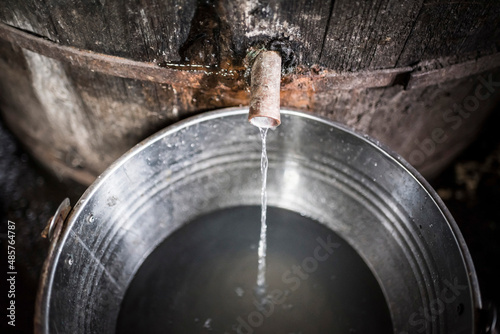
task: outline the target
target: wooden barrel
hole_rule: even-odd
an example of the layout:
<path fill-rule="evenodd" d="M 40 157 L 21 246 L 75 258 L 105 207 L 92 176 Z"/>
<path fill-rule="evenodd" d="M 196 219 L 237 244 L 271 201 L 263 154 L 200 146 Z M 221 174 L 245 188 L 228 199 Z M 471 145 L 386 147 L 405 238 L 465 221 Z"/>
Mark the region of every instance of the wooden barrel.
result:
<path fill-rule="evenodd" d="M 494 0 L 474 2 L 434 1 L 268 0 L 175 0 L 113 1 L 5 0 L 0 10 L 0 111 L 10 128 L 38 159 L 59 174 L 88 184 L 113 161 L 137 142 L 163 127 L 187 116 L 211 109 L 248 104 L 246 65 L 261 48 L 281 51 L 283 66 L 281 92 L 282 106 L 314 112 L 373 136 L 403 156 L 427 177 L 435 175 L 471 140 L 490 111 L 498 101 L 500 55 L 496 53 L 499 37 L 500 2 Z"/>

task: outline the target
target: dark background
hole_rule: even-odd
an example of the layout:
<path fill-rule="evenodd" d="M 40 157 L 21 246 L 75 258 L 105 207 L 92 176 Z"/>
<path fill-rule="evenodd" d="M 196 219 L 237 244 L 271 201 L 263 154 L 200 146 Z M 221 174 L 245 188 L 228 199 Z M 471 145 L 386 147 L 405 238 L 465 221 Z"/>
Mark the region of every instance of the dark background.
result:
<path fill-rule="evenodd" d="M 9 333 L 32 333 L 34 306 L 41 267 L 47 253 L 49 243 L 39 235 L 61 201 L 66 197 L 70 198 L 73 205 L 87 188 L 73 182 L 58 179 L 36 163 L 19 144 L 0 119 L 0 228 L 1 268 L 7 268 L 7 220 L 15 221 L 16 230 L 16 265 L 17 269 L 16 290 L 16 328 L 6 327 L 5 311 L 7 301 L 6 270 L 2 269 L 0 307 L 2 311 L 0 328 Z M 498 107 L 489 117 L 477 139 L 435 180 L 430 180 L 432 185 L 443 199 L 460 227 L 471 252 L 478 275 L 483 297 L 500 305 L 500 288 L 496 274 L 500 271 L 500 132 L 500 111 Z"/>

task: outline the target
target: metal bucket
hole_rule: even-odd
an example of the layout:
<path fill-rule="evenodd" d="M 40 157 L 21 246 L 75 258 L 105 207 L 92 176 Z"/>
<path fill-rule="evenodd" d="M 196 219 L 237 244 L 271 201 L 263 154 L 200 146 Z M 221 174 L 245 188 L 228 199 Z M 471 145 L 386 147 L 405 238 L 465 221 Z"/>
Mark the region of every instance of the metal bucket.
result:
<path fill-rule="evenodd" d="M 282 110 L 282 125 L 268 135 L 269 172 L 268 177 L 268 202 L 270 206 L 291 210 L 315 220 L 344 239 L 366 263 L 379 284 L 389 310 L 394 333 L 477 333 L 477 311 L 481 309 L 481 301 L 475 272 L 467 248 L 453 219 L 437 195 L 412 167 L 378 143 L 330 121 L 301 112 Z M 43 275 L 37 304 L 36 329 L 38 333 L 114 333 L 121 303 L 128 287 L 139 267 L 158 245 L 173 233 L 200 215 L 235 206 L 260 205 L 260 138 L 257 129 L 246 122 L 248 109 L 240 108 L 206 113 L 176 124 L 158 133 L 135 147 L 117 161 L 87 190 L 66 219 L 62 214 L 54 220 L 52 248 Z"/>

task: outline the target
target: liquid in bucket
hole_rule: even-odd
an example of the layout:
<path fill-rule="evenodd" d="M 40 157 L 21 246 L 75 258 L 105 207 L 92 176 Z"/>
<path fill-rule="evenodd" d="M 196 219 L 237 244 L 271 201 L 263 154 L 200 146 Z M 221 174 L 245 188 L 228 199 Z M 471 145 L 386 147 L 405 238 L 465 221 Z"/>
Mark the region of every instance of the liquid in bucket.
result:
<path fill-rule="evenodd" d="M 202 216 L 178 229 L 156 248 L 141 266 L 128 287 L 120 309 L 116 333 L 168 333 L 172 334 L 197 333 L 257 334 L 262 333 L 304 333 L 313 334 L 336 333 L 393 333 L 390 314 L 383 294 L 370 269 L 351 246 L 327 227 L 297 213 L 271 206 L 267 208 L 267 219 L 272 222 L 267 230 L 266 298 L 263 302 L 254 292 L 257 273 L 257 251 L 260 225 L 257 220 L 261 213 L 261 206 L 242 206 L 219 210 Z"/>

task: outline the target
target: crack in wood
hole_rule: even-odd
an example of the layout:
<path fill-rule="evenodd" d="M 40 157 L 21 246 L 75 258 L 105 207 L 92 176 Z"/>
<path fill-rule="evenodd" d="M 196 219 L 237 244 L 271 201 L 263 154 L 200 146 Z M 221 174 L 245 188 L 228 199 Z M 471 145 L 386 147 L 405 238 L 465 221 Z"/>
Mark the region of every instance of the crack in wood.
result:
<path fill-rule="evenodd" d="M 419 20 L 418 20 L 422 12 L 423 6 L 424 8 L 424 4 L 422 3 L 419 9 L 419 11 L 415 19 L 412 24 L 412 26 L 410 30 L 407 35 L 397 59 L 395 63 L 397 67 L 398 63 L 399 64 L 401 56 L 402 56 L 407 44 L 409 41 Z"/>
<path fill-rule="evenodd" d="M 320 52 L 318 56 L 318 61 L 321 62 L 321 60 L 323 52 L 327 38 L 328 33 L 330 25 L 330 21 L 333 14 L 334 4 L 335 4 L 335 0 L 331 0 L 330 4 L 329 13 L 325 28 L 321 46 Z"/>

